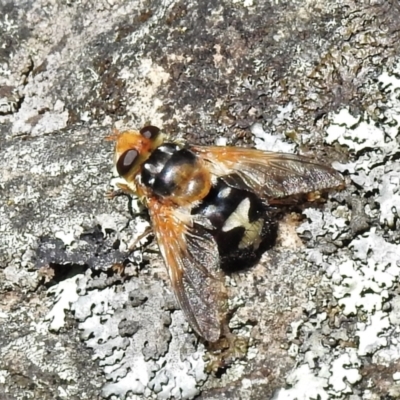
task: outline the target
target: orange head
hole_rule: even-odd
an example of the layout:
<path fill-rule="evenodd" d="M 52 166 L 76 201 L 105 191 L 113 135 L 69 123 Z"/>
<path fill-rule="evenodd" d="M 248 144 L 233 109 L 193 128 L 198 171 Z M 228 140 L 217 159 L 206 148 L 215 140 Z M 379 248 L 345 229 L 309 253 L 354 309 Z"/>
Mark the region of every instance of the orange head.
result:
<path fill-rule="evenodd" d="M 118 174 L 123 178 L 128 181 L 132 180 L 139 171 L 144 162 L 148 159 L 152 152 L 163 143 L 164 138 L 160 131 L 160 129 L 154 126 L 147 126 L 138 131 L 130 130 L 122 132 L 115 130 L 107 139 L 116 141 L 114 157 L 114 161 Z"/>

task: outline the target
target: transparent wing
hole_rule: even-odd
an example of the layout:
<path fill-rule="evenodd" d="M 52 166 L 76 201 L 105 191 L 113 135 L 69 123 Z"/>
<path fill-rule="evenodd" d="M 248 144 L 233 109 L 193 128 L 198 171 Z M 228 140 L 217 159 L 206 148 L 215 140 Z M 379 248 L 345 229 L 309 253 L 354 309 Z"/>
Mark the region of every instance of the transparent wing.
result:
<path fill-rule="evenodd" d="M 224 299 L 225 289 L 220 276 L 219 267 L 219 257 L 218 248 L 212 236 L 200 225 L 193 223 L 190 213 L 183 209 L 176 209 L 161 204 L 155 200 L 149 202 L 148 206 L 158 244 L 168 270 L 169 274 L 176 297 L 188 321 L 197 334 L 210 342 L 214 342 L 219 339 L 221 332 L 221 316 Z"/>
<path fill-rule="evenodd" d="M 249 188 L 264 199 L 280 198 L 298 194 L 302 194 L 334 188 L 344 187 L 344 180 L 341 174 L 329 166 L 323 165 L 312 159 L 300 155 L 260 151 L 261 150 L 231 147 L 206 147 L 196 146 L 191 149 L 209 163 L 209 167 L 214 175 L 223 178 L 228 185 L 244 189 Z M 242 182 L 229 178 L 234 173 L 241 178 Z"/>

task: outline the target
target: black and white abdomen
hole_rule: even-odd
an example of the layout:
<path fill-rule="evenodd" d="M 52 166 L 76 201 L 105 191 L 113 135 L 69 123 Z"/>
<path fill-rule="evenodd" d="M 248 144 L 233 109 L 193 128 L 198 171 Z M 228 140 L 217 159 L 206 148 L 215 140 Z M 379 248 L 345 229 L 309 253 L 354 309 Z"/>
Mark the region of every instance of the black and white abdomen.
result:
<path fill-rule="evenodd" d="M 242 253 L 247 256 L 249 252 L 257 252 L 261 243 L 265 238 L 273 229 L 273 224 L 269 218 L 267 207 L 253 192 L 231 187 L 225 183 L 223 179 L 219 178 L 205 199 L 196 207 L 192 210 L 192 214 L 206 217 L 214 228 L 211 232 L 217 241 L 221 255 L 233 256 L 236 257 Z"/>

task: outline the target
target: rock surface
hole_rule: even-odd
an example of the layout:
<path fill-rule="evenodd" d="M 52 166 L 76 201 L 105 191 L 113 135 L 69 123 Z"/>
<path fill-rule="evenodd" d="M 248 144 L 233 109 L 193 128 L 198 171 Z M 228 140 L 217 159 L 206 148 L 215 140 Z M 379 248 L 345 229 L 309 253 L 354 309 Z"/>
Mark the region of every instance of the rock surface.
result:
<path fill-rule="evenodd" d="M 222 399 L 358 399 L 399 398 L 400 248 L 400 130 L 400 10 L 397 1 L 267 1 L 245 0 L 219 1 L 19 1 L 0 3 L 0 399 L 80 399 Z M 283 219 L 278 242 L 253 268 L 226 277 L 232 314 L 231 328 L 250 339 L 249 354 L 216 377 L 204 373 L 204 346 L 198 342 L 175 303 L 163 263 L 153 242 L 137 249 L 126 263 L 126 249 L 149 223 L 136 213 L 137 203 L 121 197 L 110 203 L 103 197 L 112 179 L 112 145 L 104 139 L 114 128 L 140 127 L 149 122 L 197 144 L 221 143 L 303 153 L 333 165 L 347 177 L 347 190 L 332 194 L 325 205 L 303 208 L 303 216 Z M 118 274 L 119 263 L 124 263 L 124 275 Z"/>

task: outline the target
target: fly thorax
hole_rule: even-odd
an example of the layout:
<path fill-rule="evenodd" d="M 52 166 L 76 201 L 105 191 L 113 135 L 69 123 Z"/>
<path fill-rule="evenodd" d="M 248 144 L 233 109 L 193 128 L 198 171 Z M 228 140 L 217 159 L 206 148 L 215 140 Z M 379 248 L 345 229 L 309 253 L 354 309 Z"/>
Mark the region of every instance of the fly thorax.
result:
<path fill-rule="evenodd" d="M 172 201 L 178 205 L 189 205 L 202 199 L 206 196 L 210 189 L 211 185 L 211 179 L 209 171 L 204 166 L 202 161 L 191 151 L 187 148 L 182 148 L 175 144 L 170 143 L 166 143 L 156 149 L 144 164 L 142 170 L 141 177 L 142 183 L 152 190 L 153 194 L 163 199 L 167 199 Z"/>

